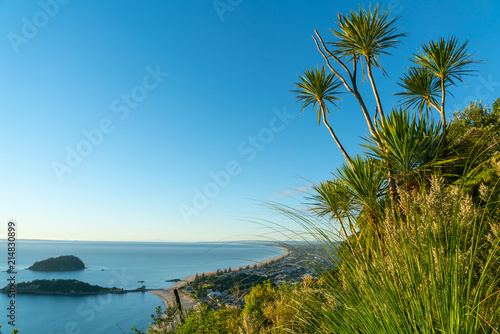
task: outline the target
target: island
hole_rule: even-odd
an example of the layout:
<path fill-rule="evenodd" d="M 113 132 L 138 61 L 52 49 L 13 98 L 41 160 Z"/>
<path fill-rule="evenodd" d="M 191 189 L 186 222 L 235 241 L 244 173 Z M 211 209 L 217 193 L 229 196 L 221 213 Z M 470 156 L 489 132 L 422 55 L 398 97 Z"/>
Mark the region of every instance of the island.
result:
<path fill-rule="evenodd" d="M 20 294 L 35 294 L 58 295 L 81 295 L 104 294 L 110 293 L 115 294 L 120 294 L 130 292 L 143 292 L 146 290 L 145 286 L 132 290 L 126 290 L 114 287 L 111 288 L 107 288 L 96 285 L 92 285 L 88 283 L 79 281 L 74 279 L 57 279 L 47 280 L 43 279 L 41 280 L 37 280 L 26 282 L 17 283 L 15 286 L 15 293 Z M 9 284 L 0 290 L 1 293 L 6 293 L 13 292 Z"/>
<path fill-rule="evenodd" d="M 28 270 L 39 271 L 53 272 L 60 271 L 69 271 L 84 270 L 85 266 L 82 260 L 76 256 L 70 255 L 67 255 L 54 258 L 53 257 L 40 261 L 35 262 L 33 265 L 28 268 Z"/>

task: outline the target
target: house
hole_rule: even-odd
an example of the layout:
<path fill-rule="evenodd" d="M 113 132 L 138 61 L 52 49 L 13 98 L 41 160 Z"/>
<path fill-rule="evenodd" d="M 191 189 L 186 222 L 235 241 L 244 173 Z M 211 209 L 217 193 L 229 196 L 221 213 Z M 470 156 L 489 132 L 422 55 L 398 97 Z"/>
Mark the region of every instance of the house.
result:
<path fill-rule="evenodd" d="M 212 291 L 207 294 L 210 298 L 218 297 L 222 294 L 218 291 Z"/>

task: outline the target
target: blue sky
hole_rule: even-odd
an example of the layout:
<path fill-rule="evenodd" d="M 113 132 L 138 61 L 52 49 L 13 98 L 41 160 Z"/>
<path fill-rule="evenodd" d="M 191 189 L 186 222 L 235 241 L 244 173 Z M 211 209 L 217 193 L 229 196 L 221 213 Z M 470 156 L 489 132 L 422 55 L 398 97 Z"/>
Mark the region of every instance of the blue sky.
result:
<path fill-rule="evenodd" d="M 87 240 L 197 241 L 250 239 L 267 232 L 251 221 L 266 219 L 280 222 L 279 217 L 261 205 L 261 201 L 275 201 L 298 206 L 309 183 L 327 179 L 344 160 L 325 127 L 318 127 L 315 113 L 310 111 L 300 114 L 291 90 L 298 74 L 308 67 L 324 64 L 310 36 L 316 28 L 329 41 L 337 14 L 357 8 L 358 3 L 350 1 L 250 1 L 246 0 L 188 1 L 138 1 L 2 0 L 0 4 L 0 143 L 0 221 L 4 221 L 0 236 L 5 238 L 7 220 L 17 220 L 20 238 Z M 456 0 L 436 1 L 390 0 L 379 4 L 392 5 L 394 13 L 402 16 L 397 25 L 409 35 L 393 53 L 380 59 L 390 77 L 375 73 L 386 110 L 394 105 L 398 79 L 421 43 L 441 37 L 458 36 L 461 41 L 470 40 L 469 49 L 486 62 L 476 66 L 477 74 L 450 91 L 455 95 L 447 100 L 448 115 L 475 99 L 491 104 L 500 94 L 500 46 L 497 29 L 500 4 L 495 0 L 474 1 Z M 332 110 L 331 123 L 349 153 L 359 152 L 358 144 L 367 131 L 360 109 L 351 95 L 345 94 L 338 110 Z M 370 109 L 375 107 L 367 83 L 362 87 Z"/>

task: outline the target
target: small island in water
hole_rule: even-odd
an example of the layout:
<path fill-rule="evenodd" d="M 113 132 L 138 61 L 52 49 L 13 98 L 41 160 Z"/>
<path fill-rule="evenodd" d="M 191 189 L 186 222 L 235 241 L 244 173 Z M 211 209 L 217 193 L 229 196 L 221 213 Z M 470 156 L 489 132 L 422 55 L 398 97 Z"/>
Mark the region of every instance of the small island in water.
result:
<path fill-rule="evenodd" d="M 28 268 L 28 270 L 53 272 L 54 271 L 69 271 L 84 270 L 85 266 L 82 260 L 76 256 L 70 255 L 66 255 L 64 256 L 60 256 L 56 258 L 52 257 L 44 260 L 35 262 L 33 265 Z"/>
<path fill-rule="evenodd" d="M 40 294 L 63 295 L 79 295 L 102 294 L 112 293 L 117 294 L 132 292 L 138 292 L 145 291 L 145 286 L 132 290 L 126 290 L 114 287 L 110 288 L 107 288 L 87 283 L 72 279 L 57 279 L 47 280 L 44 279 L 40 280 L 36 280 L 28 282 L 23 282 L 15 284 L 15 293 L 24 294 Z M 0 290 L 1 293 L 8 293 L 11 287 L 8 285 Z"/>

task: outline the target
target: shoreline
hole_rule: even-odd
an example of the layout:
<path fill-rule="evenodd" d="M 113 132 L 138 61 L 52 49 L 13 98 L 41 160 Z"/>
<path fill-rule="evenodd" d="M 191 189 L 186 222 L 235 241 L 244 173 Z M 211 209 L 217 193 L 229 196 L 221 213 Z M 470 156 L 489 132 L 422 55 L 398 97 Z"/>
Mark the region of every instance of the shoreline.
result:
<path fill-rule="evenodd" d="M 199 307 L 200 303 L 197 299 L 179 290 L 195 279 L 196 275 L 200 275 L 204 274 L 206 276 L 217 274 L 217 271 L 213 271 L 206 273 L 199 273 L 192 275 L 186 277 L 179 281 L 173 286 L 162 289 L 146 289 L 145 291 L 153 294 L 159 297 L 162 301 L 165 306 L 174 304 L 175 301 L 174 292 L 173 292 L 176 288 L 178 291 L 180 300 L 183 307 L 187 309 Z M 270 259 L 259 262 L 251 266 L 257 266 L 257 268 L 261 267 L 275 261 L 279 261 L 290 254 L 288 248 L 280 246 L 269 246 L 272 247 L 278 248 L 285 251 L 285 253 Z M 238 270 L 243 269 L 246 267 L 239 267 L 232 269 L 230 272 L 240 271 Z"/>

